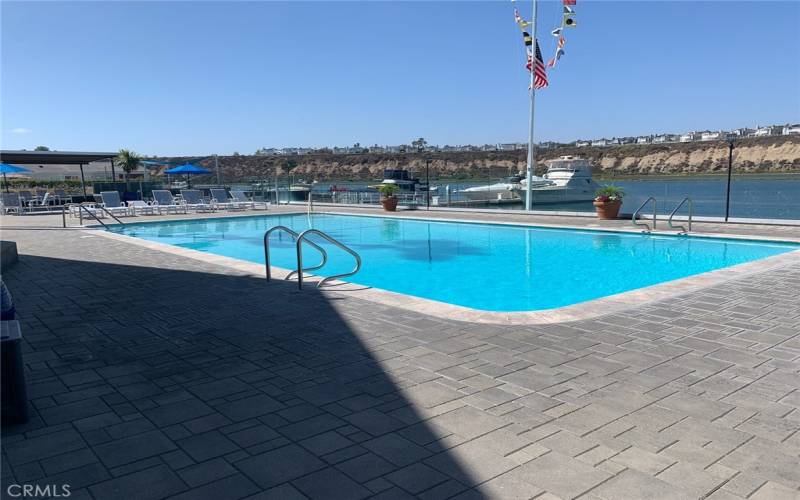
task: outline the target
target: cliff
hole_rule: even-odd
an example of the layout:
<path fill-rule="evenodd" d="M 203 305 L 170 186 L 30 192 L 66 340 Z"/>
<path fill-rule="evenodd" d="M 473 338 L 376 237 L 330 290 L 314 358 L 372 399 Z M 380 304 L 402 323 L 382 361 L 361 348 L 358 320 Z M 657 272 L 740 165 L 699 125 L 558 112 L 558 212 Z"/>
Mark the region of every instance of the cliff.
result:
<path fill-rule="evenodd" d="M 373 153 L 347 155 L 323 154 L 292 156 L 298 166 L 291 172 L 295 177 L 310 180 L 373 180 L 381 178 L 383 170 L 387 168 L 406 168 L 418 175 L 424 175 L 426 161 L 430 161 L 431 176 L 435 178 L 494 178 L 506 176 L 524 170 L 526 162 L 526 150 L 513 151 L 379 154 Z M 726 172 L 728 159 L 728 142 L 694 142 L 662 145 L 629 145 L 610 147 L 567 147 L 537 150 L 536 174 L 541 174 L 546 169 L 544 161 L 563 155 L 575 155 L 590 159 L 595 166 L 595 176 L 711 174 Z M 733 157 L 735 173 L 800 172 L 800 136 L 778 136 L 744 139 L 736 142 Z M 285 175 L 281 168 L 287 156 L 219 156 L 220 173 L 226 181 L 273 177 L 277 168 L 279 177 Z M 213 157 L 197 162 L 213 171 L 214 165 Z M 190 158 L 167 158 L 174 161 L 192 160 Z"/>

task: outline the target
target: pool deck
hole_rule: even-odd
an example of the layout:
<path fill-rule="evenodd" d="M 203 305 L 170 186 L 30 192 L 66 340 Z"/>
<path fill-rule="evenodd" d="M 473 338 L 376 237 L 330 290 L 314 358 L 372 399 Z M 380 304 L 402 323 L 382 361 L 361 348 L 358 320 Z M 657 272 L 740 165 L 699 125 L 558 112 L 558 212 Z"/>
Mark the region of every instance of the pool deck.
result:
<path fill-rule="evenodd" d="M 800 497 L 800 260 L 796 251 L 779 263 L 588 319 L 537 324 L 459 322 L 446 313 L 426 314 L 342 292 L 297 291 L 295 283 L 270 283 L 246 270 L 99 235 L 94 229 L 60 229 L 61 216 L 0 216 L 2 239 L 17 242 L 20 261 L 2 274 L 14 297 L 23 329 L 31 422 L 2 429 L 2 484 L 70 484 L 73 498 L 213 499 L 266 498 L 540 498 L 631 499 L 644 498 L 775 499 Z M 590 218 L 411 211 L 396 216 L 631 230 L 630 221 L 600 222 Z M 800 241 L 800 227 L 696 223 L 696 233 Z M 316 207 L 320 210 L 378 215 L 372 210 Z M 266 213 L 297 212 L 299 207 L 279 207 Z"/>

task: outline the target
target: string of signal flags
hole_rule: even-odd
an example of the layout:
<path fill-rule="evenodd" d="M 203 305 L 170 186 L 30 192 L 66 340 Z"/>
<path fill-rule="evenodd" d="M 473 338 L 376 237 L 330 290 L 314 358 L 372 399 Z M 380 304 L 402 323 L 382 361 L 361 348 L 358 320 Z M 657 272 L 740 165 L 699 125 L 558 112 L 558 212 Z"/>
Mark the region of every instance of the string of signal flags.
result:
<path fill-rule="evenodd" d="M 565 52 L 564 48 L 566 41 L 565 30 L 578 26 L 574 7 L 577 0 L 562 0 L 563 6 L 563 11 L 560 25 L 550 32 L 557 40 L 554 56 L 545 64 L 542 57 L 538 41 L 533 39 L 527 28 L 532 24 L 522 18 L 518 10 L 514 9 L 514 20 L 522 32 L 527 57 L 526 68 L 534 73 L 534 79 L 533 88 L 538 89 L 548 87 L 548 81 L 545 67 L 554 68 Z"/>

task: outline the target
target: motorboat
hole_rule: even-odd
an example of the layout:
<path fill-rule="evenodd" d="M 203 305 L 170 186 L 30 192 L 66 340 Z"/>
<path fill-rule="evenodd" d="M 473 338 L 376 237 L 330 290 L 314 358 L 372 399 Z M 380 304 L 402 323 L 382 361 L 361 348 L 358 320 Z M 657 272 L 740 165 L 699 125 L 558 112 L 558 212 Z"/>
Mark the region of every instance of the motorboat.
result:
<path fill-rule="evenodd" d="M 486 202 L 497 201 L 518 201 L 521 199 L 518 192 L 519 188 L 525 180 L 521 174 L 505 178 L 502 182 L 492 184 L 473 186 L 456 192 L 470 201 L 482 201 Z M 541 177 L 534 176 L 532 180 L 532 186 L 536 187 L 541 186 L 545 186 L 554 183 Z"/>
<path fill-rule="evenodd" d="M 543 177 L 549 184 L 535 184 L 531 185 L 532 199 L 532 204 L 567 203 L 593 201 L 596 192 L 601 186 L 592 179 L 592 165 L 587 159 L 569 155 L 545 162 L 548 168 Z M 523 178 L 515 191 L 523 203 L 526 199 L 527 186 Z"/>
<path fill-rule="evenodd" d="M 400 193 L 412 193 L 418 191 L 427 191 L 434 192 L 438 190 L 438 186 L 429 187 L 427 183 L 421 182 L 419 178 L 412 177 L 408 170 L 404 169 L 385 169 L 383 179 L 381 184 L 392 184 L 396 185 Z"/>

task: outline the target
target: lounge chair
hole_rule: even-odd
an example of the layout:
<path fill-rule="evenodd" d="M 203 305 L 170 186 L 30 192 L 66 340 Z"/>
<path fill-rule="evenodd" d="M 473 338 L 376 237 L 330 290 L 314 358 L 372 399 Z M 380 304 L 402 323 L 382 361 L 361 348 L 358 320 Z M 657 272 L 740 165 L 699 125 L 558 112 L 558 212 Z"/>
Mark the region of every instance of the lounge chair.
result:
<path fill-rule="evenodd" d="M 134 215 L 155 215 L 155 207 L 151 204 L 142 200 L 133 200 L 126 202 L 128 207 Z"/>
<path fill-rule="evenodd" d="M 227 190 L 220 188 L 210 188 L 212 199 L 212 203 L 214 206 L 233 210 L 240 210 L 245 208 L 241 203 L 236 202 L 228 196 Z"/>
<path fill-rule="evenodd" d="M 28 205 L 28 202 L 34 199 L 34 196 L 30 191 L 26 190 L 22 190 L 18 192 L 18 194 L 23 205 L 26 206 Z"/>
<path fill-rule="evenodd" d="M 189 189 L 181 190 L 181 195 L 184 201 L 185 206 L 189 209 L 193 209 L 197 212 L 213 212 L 215 209 L 213 205 L 206 202 L 201 195 L 200 190 Z"/>
<path fill-rule="evenodd" d="M 54 196 L 56 204 L 61 205 L 72 202 L 72 197 L 66 193 L 63 189 L 54 189 Z"/>
<path fill-rule="evenodd" d="M 103 207 L 113 215 L 130 215 L 129 207 L 125 206 L 121 201 L 119 193 L 116 191 L 105 191 L 100 193 Z"/>
<path fill-rule="evenodd" d="M 234 201 L 252 209 L 256 209 L 256 202 L 249 198 L 247 196 L 244 191 L 238 190 L 231 190 L 230 193 Z M 268 209 L 268 205 L 266 201 L 262 202 L 264 209 Z"/>
<path fill-rule="evenodd" d="M 154 206 L 158 209 L 160 215 L 164 210 L 168 215 L 171 211 L 174 213 L 188 213 L 187 207 L 184 205 L 176 202 L 172 194 L 169 190 L 153 190 L 152 193 L 155 202 Z"/>
<path fill-rule="evenodd" d="M 13 212 L 17 214 L 21 214 L 23 209 L 22 201 L 18 193 L 14 192 L 8 193 L 0 193 L 0 209 L 2 209 L 2 213 L 7 214 Z"/>
<path fill-rule="evenodd" d="M 49 192 L 45 191 L 43 195 L 40 198 L 37 193 L 37 197 L 29 200 L 27 204 L 29 211 L 32 211 L 36 208 L 44 208 L 49 211 L 51 198 Z"/>

